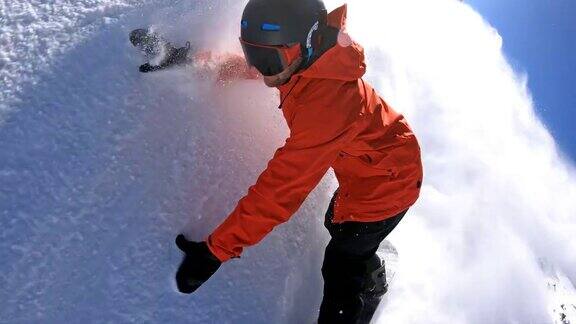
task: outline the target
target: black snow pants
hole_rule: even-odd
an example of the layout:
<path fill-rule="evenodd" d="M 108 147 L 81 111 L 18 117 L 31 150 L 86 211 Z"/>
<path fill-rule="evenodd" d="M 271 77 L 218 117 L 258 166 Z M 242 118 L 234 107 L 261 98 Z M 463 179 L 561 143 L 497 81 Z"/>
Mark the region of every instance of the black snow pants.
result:
<path fill-rule="evenodd" d="M 361 295 L 367 275 L 371 272 L 370 265 L 374 260 L 379 245 L 396 226 L 408 210 L 406 210 L 391 218 L 376 222 L 346 222 L 338 224 L 332 223 L 334 203 L 337 193 L 335 192 L 325 216 L 325 226 L 332 237 L 326 248 L 322 270 L 324 281 L 324 295 L 320 310 L 318 324 L 351 324 L 357 322 L 363 306 Z"/>

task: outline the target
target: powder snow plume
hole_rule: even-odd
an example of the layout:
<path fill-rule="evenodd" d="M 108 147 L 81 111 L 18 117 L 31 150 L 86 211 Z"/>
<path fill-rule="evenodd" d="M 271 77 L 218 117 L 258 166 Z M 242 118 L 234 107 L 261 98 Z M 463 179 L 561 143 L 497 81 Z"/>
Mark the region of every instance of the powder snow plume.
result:
<path fill-rule="evenodd" d="M 110 322 L 115 323 L 314 323 L 322 292 L 320 268 L 328 236 L 322 225 L 324 212 L 336 184 L 333 175 L 328 174 L 295 216 L 255 247 L 247 249 L 242 258 L 225 264 L 211 280 L 191 297 L 176 293 L 172 278 L 181 256 L 172 241 L 181 231 L 194 239 L 202 239 L 231 211 L 288 133 L 277 107 L 278 95 L 257 81 L 222 84 L 190 67 L 143 75 L 136 70 L 142 59 L 127 41 L 131 29 L 151 26 L 179 45 L 190 39 L 196 48 L 218 52 L 238 52 L 239 20 L 245 1 L 226 0 L 208 1 L 64 1 L 28 0 L 1 4 L 0 105 L 0 323 Z M 399 251 L 399 269 L 386 301 L 378 310 L 375 323 L 576 323 L 576 219 L 576 179 L 573 167 L 563 159 L 547 129 L 538 119 L 526 85 L 528 76 L 515 73 L 505 59 L 498 33 L 467 5 L 454 0 L 350 0 L 348 32 L 366 48 L 369 69 L 366 77 L 389 103 L 406 115 L 422 143 L 426 179 L 420 200 L 389 238 Z M 342 1 L 326 1 L 331 10 Z"/>
<path fill-rule="evenodd" d="M 466 5 L 456 1 L 414 1 L 353 2 L 350 7 L 350 33 L 367 48 L 369 80 L 375 83 L 384 98 L 406 114 L 422 143 L 425 169 L 425 183 L 420 200 L 404 223 L 391 237 L 400 252 L 401 268 L 391 291 L 389 304 L 381 312 L 379 320 L 383 323 L 548 323 L 576 320 L 576 296 L 573 291 L 576 280 L 576 179 L 573 167 L 558 152 L 553 139 L 536 115 L 526 84 L 527 76 L 515 74 L 502 53 L 502 38 L 479 15 Z"/>

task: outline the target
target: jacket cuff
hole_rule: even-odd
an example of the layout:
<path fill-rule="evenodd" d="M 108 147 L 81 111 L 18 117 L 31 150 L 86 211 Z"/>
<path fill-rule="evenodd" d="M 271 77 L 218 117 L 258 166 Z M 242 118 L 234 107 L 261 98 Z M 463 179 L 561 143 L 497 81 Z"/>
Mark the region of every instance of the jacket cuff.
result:
<path fill-rule="evenodd" d="M 210 251 L 219 261 L 223 263 L 229 260 L 235 256 L 231 255 L 230 255 L 220 248 L 219 247 L 212 244 L 212 240 L 211 236 L 209 236 L 206 241 L 207 242 L 207 246 Z"/>

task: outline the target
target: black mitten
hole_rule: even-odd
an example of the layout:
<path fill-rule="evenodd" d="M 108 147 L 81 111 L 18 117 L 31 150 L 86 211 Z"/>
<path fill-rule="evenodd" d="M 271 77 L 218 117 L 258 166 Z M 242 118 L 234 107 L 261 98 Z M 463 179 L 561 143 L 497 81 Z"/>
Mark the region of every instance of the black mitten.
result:
<path fill-rule="evenodd" d="M 176 237 L 176 246 L 185 253 L 185 255 L 176 274 L 176 280 L 179 291 L 183 293 L 190 294 L 196 290 L 216 272 L 221 265 L 221 263 L 211 252 L 208 248 L 206 242 L 198 242 L 188 241 L 182 233 Z"/>
<path fill-rule="evenodd" d="M 148 63 L 144 63 L 146 64 L 142 64 L 139 68 L 139 71 L 143 73 L 151 72 L 157 70 L 157 67 L 152 65 Z"/>

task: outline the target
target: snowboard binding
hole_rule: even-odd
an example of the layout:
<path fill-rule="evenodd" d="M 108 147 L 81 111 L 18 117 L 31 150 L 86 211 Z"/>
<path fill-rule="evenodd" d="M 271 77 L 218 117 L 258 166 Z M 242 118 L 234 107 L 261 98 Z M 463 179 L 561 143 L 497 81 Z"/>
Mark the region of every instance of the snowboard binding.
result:
<path fill-rule="evenodd" d="M 376 254 L 370 261 L 368 272 L 365 283 L 363 294 L 365 297 L 374 298 L 380 298 L 386 293 L 388 289 L 388 285 L 386 277 L 385 261 L 380 259 Z"/>
<path fill-rule="evenodd" d="M 360 296 L 363 302 L 363 306 L 358 323 L 359 324 L 369 324 L 382 298 L 388 290 L 388 283 L 386 277 L 385 261 L 376 254 L 369 262 L 363 291 Z"/>
<path fill-rule="evenodd" d="M 161 36 L 157 33 L 148 29 L 135 29 L 130 33 L 129 38 L 132 45 L 144 53 L 145 57 L 149 59 L 149 62 L 142 64 L 139 68 L 139 72 L 146 73 L 160 70 L 177 65 L 183 65 L 191 63 L 189 56 L 191 49 L 190 41 L 186 43 L 186 46 L 177 48 L 168 42 Z M 151 63 L 151 61 L 157 61 L 157 64 Z"/>

